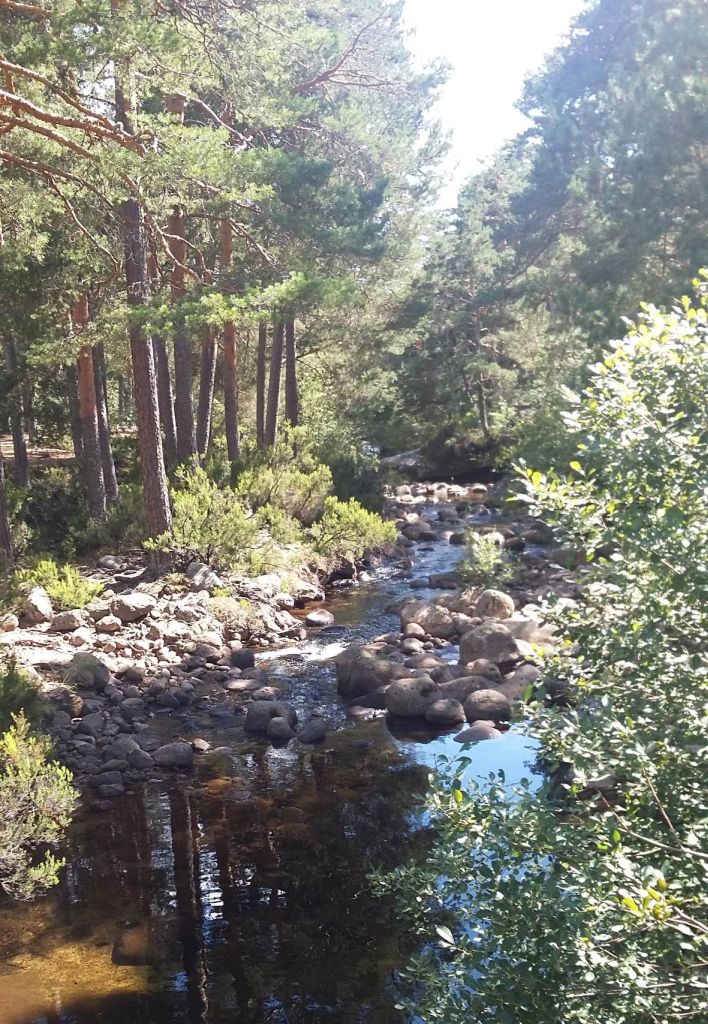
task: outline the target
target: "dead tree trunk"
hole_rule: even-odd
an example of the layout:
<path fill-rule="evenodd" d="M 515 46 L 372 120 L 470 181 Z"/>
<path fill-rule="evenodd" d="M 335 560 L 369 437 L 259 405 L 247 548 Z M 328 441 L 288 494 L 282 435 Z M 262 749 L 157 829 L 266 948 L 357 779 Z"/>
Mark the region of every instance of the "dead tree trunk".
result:
<path fill-rule="evenodd" d="M 259 450 L 264 447 L 265 437 L 265 404 L 266 370 L 267 338 L 267 325 L 260 322 L 258 332 L 257 364 L 256 377 L 256 428 L 257 446 Z"/>
<path fill-rule="evenodd" d="M 296 349 L 296 338 L 294 321 L 290 318 L 285 325 L 285 417 L 293 427 L 297 426 L 299 421 L 299 395 L 297 378 Z"/>
<path fill-rule="evenodd" d="M 200 384 L 197 423 L 197 451 L 200 458 L 205 458 L 208 449 L 211 431 L 211 423 L 216 373 L 216 363 L 217 349 L 213 329 L 209 326 L 205 325 L 202 330 L 200 369 Z"/>
<path fill-rule="evenodd" d="M 29 460 L 24 432 L 22 402 L 22 398 L 19 386 L 17 354 L 14 341 L 8 340 L 5 344 L 5 367 L 9 377 L 10 391 L 9 401 L 10 419 L 14 458 L 13 475 L 16 482 L 19 486 L 26 488 L 30 487 L 30 475 Z"/>
<path fill-rule="evenodd" d="M 84 478 L 88 499 L 89 513 L 92 519 L 103 520 L 106 516 L 106 495 L 100 446 L 92 345 L 86 342 L 81 347 L 77 363 L 79 409 L 82 437 Z M 84 293 L 76 302 L 73 312 L 74 329 L 78 332 L 85 331 L 89 321 L 88 296 Z"/>
<path fill-rule="evenodd" d="M 96 400 L 98 431 L 105 495 L 108 502 L 116 501 L 118 494 L 118 489 L 108 415 L 106 389 L 105 357 L 103 343 L 93 345 L 93 365 Z"/>
<path fill-rule="evenodd" d="M 268 400 L 265 429 L 265 445 L 270 448 L 275 445 L 277 434 L 283 355 L 284 333 L 283 323 L 279 323 L 274 326 L 272 338 L 271 358 L 268 391 Z"/>

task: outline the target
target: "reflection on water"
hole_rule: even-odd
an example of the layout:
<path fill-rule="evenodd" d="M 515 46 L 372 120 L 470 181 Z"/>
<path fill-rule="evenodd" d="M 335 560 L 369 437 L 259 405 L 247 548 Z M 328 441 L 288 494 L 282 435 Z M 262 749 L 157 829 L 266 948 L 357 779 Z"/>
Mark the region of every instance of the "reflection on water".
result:
<path fill-rule="evenodd" d="M 389 1024 L 400 1020 L 389 978 L 405 959 L 404 937 L 389 904 L 369 895 L 366 878 L 373 865 L 394 865 L 407 856 L 418 835 L 418 796 L 437 757 L 460 750 L 452 739 L 424 732 L 393 736 L 383 719 L 345 728 L 318 750 L 275 749 L 246 740 L 233 715 L 194 717 L 199 727 L 209 721 L 211 738 L 235 752 L 202 757 L 195 778 L 144 787 L 115 803 L 109 814 L 82 816 L 72 828 L 63 882 L 49 897 L 27 906 L 0 904 L 0 1024 L 327 1024 Z M 330 603 L 338 628 L 321 632 L 305 645 L 266 652 L 260 660 L 278 679 L 285 697 L 301 709 L 319 707 L 333 727 L 346 723 L 330 660 L 351 638 L 368 639 L 396 627 L 397 618 L 388 605 L 407 591 L 407 584 L 387 571 L 367 585 L 337 594 Z M 512 733 L 499 740 L 475 746 L 471 772 L 481 778 L 503 766 L 511 782 L 528 773 L 529 744 L 522 736 Z M 421 574 L 448 569 L 456 555 L 444 544 L 422 554 L 415 570 Z"/>

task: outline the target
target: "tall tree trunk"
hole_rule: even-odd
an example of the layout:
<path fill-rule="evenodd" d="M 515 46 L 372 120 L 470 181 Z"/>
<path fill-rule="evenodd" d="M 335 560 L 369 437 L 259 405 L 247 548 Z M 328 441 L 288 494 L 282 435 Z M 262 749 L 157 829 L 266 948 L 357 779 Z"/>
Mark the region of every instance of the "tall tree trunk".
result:
<path fill-rule="evenodd" d="M 267 334 L 267 325 L 260 322 L 258 332 L 256 391 L 256 432 L 258 449 L 263 449 L 265 438 L 265 405 Z"/>
<path fill-rule="evenodd" d="M 182 462 L 193 458 L 197 450 L 194 420 L 193 391 L 192 350 L 184 321 L 179 316 L 175 325 L 174 342 L 175 388 L 175 411 L 178 461 Z M 185 292 L 183 265 L 186 257 L 186 244 L 184 236 L 183 211 L 176 206 L 169 219 L 168 230 L 171 237 L 169 244 L 170 250 L 176 261 L 171 274 L 171 301 L 176 305 L 183 299 Z"/>
<path fill-rule="evenodd" d="M 79 407 L 82 434 L 84 478 L 87 490 L 90 518 L 101 520 L 106 518 L 106 495 L 104 483 L 99 434 L 93 358 L 93 351 L 90 343 L 85 343 L 81 347 L 77 363 Z M 76 331 L 80 332 L 86 329 L 89 321 L 88 298 L 85 292 L 75 304 L 73 312 L 73 322 Z"/>
<path fill-rule="evenodd" d="M 69 406 L 71 431 L 74 453 L 77 466 L 81 467 L 83 458 L 83 444 L 78 394 L 78 377 L 76 363 L 66 366 L 66 381 Z"/>
<path fill-rule="evenodd" d="M 285 416 L 292 426 L 297 426 L 299 421 L 299 397 L 297 377 L 296 350 L 296 337 L 294 320 L 288 319 L 285 325 Z"/>
<path fill-rule="evenodd" d="M 14 567 L 14 556 L 6 497 L 5 486 L 5 465 L 2 451 L 0 451 L 0 553 L 4 556 L 5 568 L 10 569 Z"/>
<path fill-rule="evenodd" d="M 30 380 L 27 384 L 23 392 L 23 410 L 24 420 L 30 445 L 33 446 L 36 440 L 37 427 L 34 410 L 34 384 Z"/>
<path fill-rule="evenodd" d="M 228 321 L 224 326 L 223 340 L 224 358 L 223 378 L 224 394 L 225 431 L 226 437 L 228 458 L 234 464 L 240 457 L 238 394 L 237 348 L 237 338 L 235 324 Z"/>
<path fill-rule="evenodd" d="M 167 350 L 164 340 L 157 335 L 152 338 L 157 377 L 159 411 L 163 435 L 164 457 L 168 469 L 173 469 L 177 463 L 177 438 L 174 403 Z"/>
<path fill-rule="evenodd" d="M 213 329 L 206 324 L 202 329 L 200 373 L 200 384 L 197 426 L 197 452 L 201 458 L 205 458 L 209 446 L 215 384 L 217 348 Z"/>
<path fill-rule="evenodd" d="M 154 537 L 169 531 L 171 524 L 171 514 L 162 446 L 157 393 L 157 386 L 152 346 L 139 325 L 133 323 L 128 330 L 133 371 L 140 462 L 149 532 Z M 148 284 L 146 242 L 140 205 L 133 194 L 118 206 L 124 245 L 127 298 L 129 306 L 141 306 L 147 304 Z M 133 93 L 130 68 L 125 62 L 115 61 L 115 96 L 116 118 L 127 134 L 134 134 L 134 119 L 136 103 Z M 114 16 L 122 12 L 125 0 L 110 0 Z"/>
<path fill-rule="evenodd" d="M 275 445 L 277 435 L 278 417 L 283 356 L 284 328 L 282 323 L 277 323 L 273 329 L 268 394 L 268 400 L 265 429 L 265 445 L 271 447 Z"/>
<path fill-rule="evenodd" d="M 28 455 L 24 432 L 22 408 L 22 399 L 19 387 L 17 356 L 14 341 L 8 340 L 5 344 L 5 366 L 10 379 L 10 423 L 13 445 L 14 462 L 13 475 L 18 485 L 26 488 L 30 486 L 30 472 Z"/>
<path fill-rule="evenodd" d="M 223 335 L 224 367 L 223 372 L 225 431 L 228 457 L 231 463 L 235 463 L 240 457 L 238 392 L 238 370 L 237 337 L 235 324 L 230 321 L 224 324 Z M 221 270 L 222 280 L 232 260 L 233 230 L 227 218 L 221 221 L 222 235 Z"/>
<path fill-rule="evenodd" d="M 93 364 L 99 441 L 105 493 L 107 501 L 111 502 L 117 499 L 118 489 L 108 416 L 106 391 L 105 356 L 102 342 L 93 347 Z"/>

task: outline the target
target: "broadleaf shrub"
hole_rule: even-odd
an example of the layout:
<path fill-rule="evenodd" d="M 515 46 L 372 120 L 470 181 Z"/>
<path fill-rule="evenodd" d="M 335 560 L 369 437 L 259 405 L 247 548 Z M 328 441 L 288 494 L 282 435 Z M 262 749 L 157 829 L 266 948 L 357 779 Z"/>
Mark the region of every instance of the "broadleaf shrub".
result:
<path fill-rule="evenodd" d="M 435 836 L 427 856 L 377 881 L 383 890 L 394 893 L 424 945 L 410 968 L 409 1005 L 426 1022 L 497 1024 L 647 1024 L 704 1019 L 706 1010 L 708 819 L 705 804 L 706 688 L 708 676 L 708 436 L 705 397 L 708 392 L 707 274 L 701 275 L 699 302 L 667 312 L 649 306 L 593 372 L 585 394 L 571 397 L 564 423 L 578 450 L 566 476 L 524 471 L 527 501 L 588 554 L 583 602 L 556 614 L 562 643 L 544 678 L 564 684 L 568 700 L 562 708 L 544 699 L 544 686 L 529 709 L 528 731 L 539 741 L 547 781 L 538 789 L 506 786 L 502 773 L 486 784 L 470 783 L 464 775 L 470 760 L 453 763 L 437 777 L 427 803 Z"/>
<path fill-rule="evenodd" d="M 513 580 L 515 575 L 514 567 L 507 552 L 499 547 L 493 535 L 468 530 L 466 537 L 465 553 L 458 563 L 459 576 L 465 584 L 483 587 L 500 586 Z"/>

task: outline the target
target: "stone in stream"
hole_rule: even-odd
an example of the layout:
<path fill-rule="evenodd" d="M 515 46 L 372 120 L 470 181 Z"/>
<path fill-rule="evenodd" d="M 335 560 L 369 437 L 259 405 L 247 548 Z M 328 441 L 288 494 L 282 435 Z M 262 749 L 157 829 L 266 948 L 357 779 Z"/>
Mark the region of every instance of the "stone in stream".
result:
<path fill-rule="evenodd" d="M 334 624 L 335 618 L 333 614 L 326 609 L 314 609 L 306 615 L 305 624 L 309 627 L 322 627 Z"/>
<path fill-rule="evenodd" d="M 465 666 L 465 674 L 470 676 L 477 675 L 482 676 L 493 682 L 498 683 L 502 681 L 502 676 L 498 666 L 494 662 L 480 658 L 472 662 Z"/>
<path fill-rule="evenodd" d="M 267 724 L 266 731 L 267 737 L 273 741 L 278 742 L 286 742 L 295 737 L 295 733 L 287 718 L 277 716 L 270 719 Z"/>
<path fill-rule="evenodd" d="M 520 666 L 511 673 L 503 677 L 499 684 L 498 688 L 510 701 L 517 700 L 522 698 L 527 687 L 535 683 L 541 675 L 541 670 L 534 665 L 526 663 Z"/>
<path fill-rule="evenodd" d="M 401 610 L 401 624 L 404 629 L 409 623 L 414 622 L 421 626 L 429 636 L 444 639 L 449 639 L 455 635 L 455 631 L 451 612 L 443 606 L 434 602 L 414 600 L 406 603 Z"/>
<path fill-rule="evenodd" d="M 489 680 L 481 676 L 465 676 L 451 681 L 439 683 L 439 687 L 442 696 L 464 703 L 470 695 L 484 689 L 489 688 Z"/>
<path fill-rule="evenodd" d="M 277 700 L 281 692 L 280 688 L 276 686 L 263 686 L 253 691 L 252 695 L 253 701 L 273 701 Z"/>
<path fill-rule="evenodd" d="M 403 679 L 392 683 L 388 688 L 385 695 L 385 703 L 387 711 L 393 715 L 401 717 L 420 717 L 424 715 L 428 706 L 439 697 L 439 690 L 435 683 L 428 677 L 423 676 L 416 678 Z"/>
<path fill-rule="evenodd" d="M 296 725 L 297 718 L 295 710 L 288 704 L 277 701 L 253 701 L 247 707 L 244 725 L 245 729 L 250 732 L 266 732 L 271 718 L 283 718 L 292 729 Z"/>
<path fill-rule="evenodd" d="M 347 700 L 367 694 L 398 679 L 410 677 L 410 670 L 391 658 L 401 655 L 398 649 L 389 644 L 376 642 L 367 644 L 356 643 L 351 645 L 335 657 L 335 662 L 338 684 L 338 693 Z"/>
<path fill-rule="evenodd" d="M 425 710 L 425 719 L 431 725 L 438 727 L 449 727 L 457 725 L 465 721 L 465 712 L 461 703 L 455 699 L 438 699 L 429 704 Z"/>
<path fill-rule="evenodd" d="M 354 698 L 350 701 L 350 707 L 357 707 L 382 710 L 386 708 L 385 697 L 389 685 L 385 685 L 369 692 L 369 693 L 358 696 Z"/>
<path fill-rule="evenodd" d="M 229 662 L 232 667 L 244 670 L 255 668 L 255 657 L 252 650 L 242 648 L 238 648 L 231 651 L 229 657 Z"/>
<path fill-rule="evenodd" d="M 486 659 L 497 664 L 513 662 L 519 660 L 519 649 L 513 635 L 502 623 L 495 621 L 490 621 L 474 628 L 462 636 L 460 640 L 460 664 L 467 664 L 478 659 Z"/>
<path fill-rule="evenodd" d="M 156 765 L 162 767 L 179 769 L 192 767 L 194 754 L 191 744 L 181 741 L 177 741 L 163 745 L 154 751 L 153 756 Z"/>
<path fill-rule="evenodd" d="M 408 622 L 403 629 L 403 636 L 409 638 L 424 638 L 426 635 L 425 631 L 422 626 L 417 623 L 418 622 Z"/>
<path fill-rule="evenodd" d="M 465 729 L 453 738 L 460 743 L 468 743 L 501 738 L 502 734 L 495 726 L 493 721 L 484 721 L 480 720 L 475 722 L 469 727 Z"/>
<path fill-rule="evenodd" d="M 298 729 L 296 735 L 298 740 L 303 743 L 314 744 L 322 741 L 326 738 L 327 727 L 324 719 L 318 717 L 314 717 Z"/>
<path fill-rule="evenodd" d="M 483 689 L 472 693 L 465 701 L 464 708 L 468 721 L 473 722 L 478 720 L 499 721 L 508 721 L 511 717 L 511 705 L 506 696 L 497 690 Z"/>

